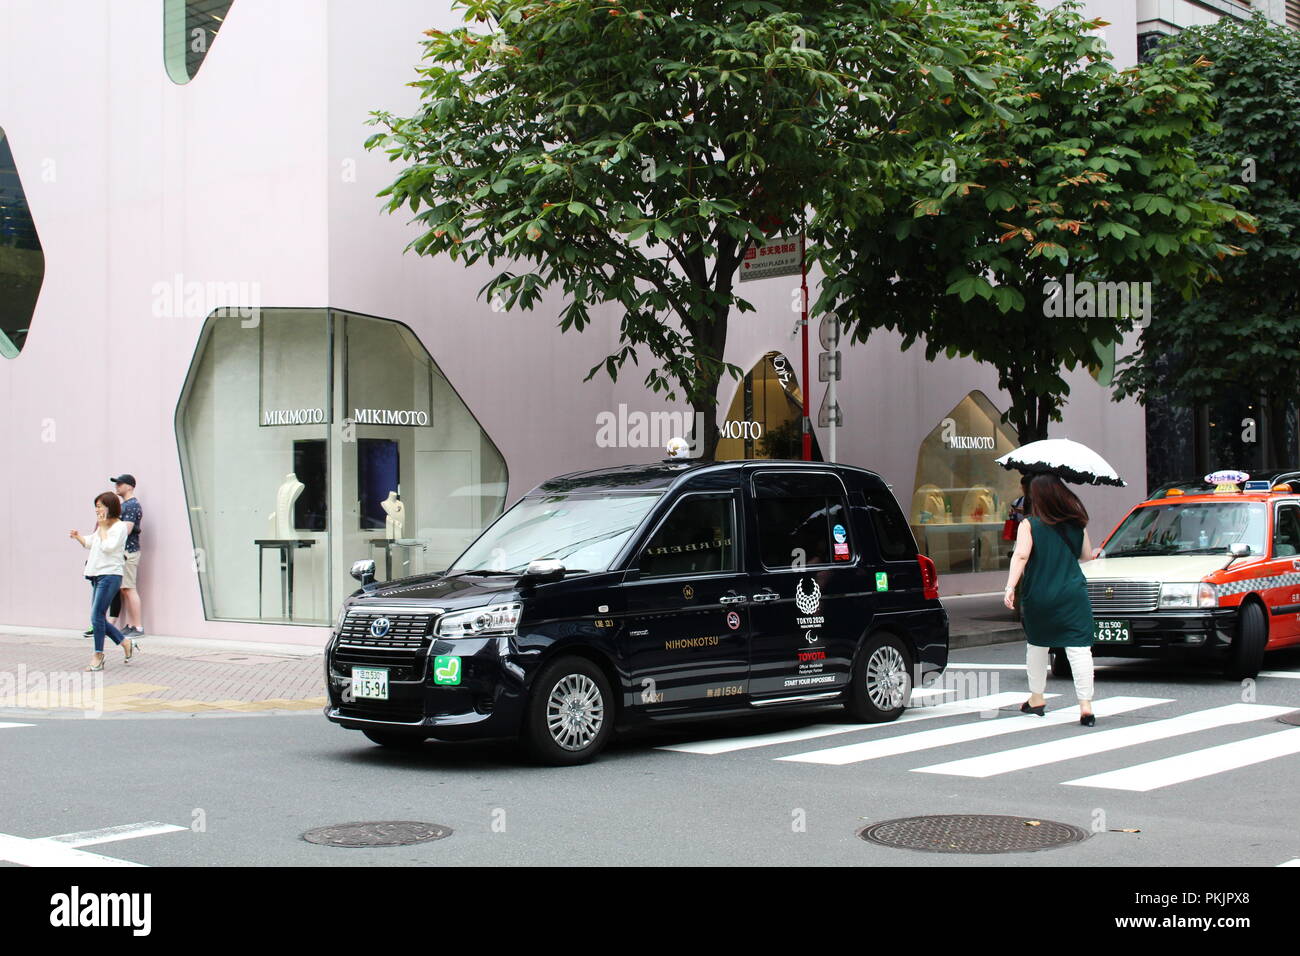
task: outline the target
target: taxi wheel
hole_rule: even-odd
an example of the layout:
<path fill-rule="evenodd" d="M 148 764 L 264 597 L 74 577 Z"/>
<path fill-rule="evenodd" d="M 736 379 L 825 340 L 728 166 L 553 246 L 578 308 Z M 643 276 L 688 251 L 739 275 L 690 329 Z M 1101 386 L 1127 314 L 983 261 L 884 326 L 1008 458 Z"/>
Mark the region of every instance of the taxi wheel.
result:
<path fill-rule="evenodd" d="M 866 723 L 886 722 L 894 720 L 903 713 L 910 700 L 913 685 L 909 650 L 902 640 L 891 633 L 879 632 L 868 638 L 855 663 L 845 708 L 853 718 Z"/>
<path fill-rule="evenodd" d="M 1237 634 L 1230 651 L 1230 656 L 1224 672 L 1227 678 L 1237 680 L 1256 677 L 1261 667 L 1268 634 L 1267 621 L 1263 607 L 1256 602 L 1252 601 L 1243 605 L 1239 614 Z"/>
<path fill-rule="evenodd" d="M 528 704 L 524 740 L 535 759 L 550 765 L 563 766 L 585 763 L 595 757 L 607 744 L 613 728 L 614 704 L 609 682 L 599 667 L 590 661 L 579 657 L 567 657 L 551 663 L 535 678 Z"/>
<path fill-rule="evenodd" d="M 406 751 L 416 751 L 421 750 L 426 738 L 420 736 L 402 733 L 367 729 L 362 732 L 368 739 L 375 743 L 388 748 Z"/>
<path fill-rule="evenodd" d="M 1054 677 L 1067 679 L 1072 677 L 1072 669 L 1067 656 L 1064 650 L 1060 648 L 1055 648 L 1050 651 L 1051 671 Z"/>

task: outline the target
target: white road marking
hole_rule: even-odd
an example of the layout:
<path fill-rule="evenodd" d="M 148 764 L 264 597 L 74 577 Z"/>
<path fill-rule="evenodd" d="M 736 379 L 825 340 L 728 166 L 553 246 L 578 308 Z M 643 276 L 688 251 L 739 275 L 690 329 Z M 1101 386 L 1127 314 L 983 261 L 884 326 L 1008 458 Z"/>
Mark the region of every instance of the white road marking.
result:
<path fill-rule="evenodd" d="M 181 826 L 154 822 L 139 823 L 65 834 L 44 838 L 44 840 L 69 846 L 78 847 L 158 834 L 180 831 L 187 828 Z"/>
<path fill-rule="evenodd" d="M 1259 677 L 1270 677 L 1283 678 L 1300 679 L 1300 672 L 1286 671 L 1260 671 L 1258 674 Z"/>
<path fill-rule="evenodd" d="M 1075 706 L 1051 712 L 1044 717 L 1030 715 L 979 721 L 869 741 L 777 758 L 782 761 L 834 765 L 843 765 L 1004 735 L 1078 722 L 1079 708 Z M 1099 716 L 1109 716 L 1172 701 L 1168 699 L 1118 696 L 1094 701 L 1094 712 Z"/>
<path fill-rule="evenodd" d="M 1297 858 L 1277 865 L 1280 867 L 1300 867 L 1300 858 Z"/>
<path fill-rule="evenodd" d="M 912 693 L 909 706 L 919 706 L 919 701 L 949 693 L 956 693 L 956 687 L 930 687 L 928 688 L 915 688 Z"/>
<path fill-rule="evenodd" d="M 35 725 L 24 723 L 0 722 L 0 729 L 24 727 L 30 727 Z"/>
<path fill-rule="evenodd" d="M 78 849 L 80 846 L 185 830 L 185 827 L 152 822 L 147 822 L 71 833 L 41 838 L 26 838 L 0 833 L 0 861 L 35 867 L 140 867 L 144 865 Z"/>
<path fill-rule="evenodd" d="M 1239 703 L 1132 726 L 1098 732 L 1094 731 L 1035 745 L 915 769 L 915 772 L 977 777 L 985 777 L 1072 759 L 1209 729 L 1273 717 L 1290 712 L 1289 708 Z"/>
<path fill-rule="evenodd" d="M 30 867 L 134 867 L 142 865 L 92 853 L 42 839 L 28 839 L 0 833 L 0 860 Z"/>
<path fill-rule="evenodd" d="M 655 749 L 678 752 L 713 755 L 779 744 L 790 743 L 843 733 L 877 730 L 912 721 L 995 710 L 1002 706 L 1022 702 L 1026 692 L 1009 692 L 907 710 L 894 722 L 870 724 L 821 724 L 796 730 L 741 737 L 724 738 L 664 746 Z"/>
<path fill-rule="evenodd" d="M 1122 769 L 1063 782 L 1066 786 L 1082 786 L 1143 792 L 1212 775 L 1289 755 L 1300 753 L 1300 727 L 1211 747 Z"/>
<path fill-rule="evenodd" d="M 1025 662 L 1015 664 L 1009 663 L 948 663 L 945 668 L 945 673 L 955 670 L 966 669 L 989 669 L 1012 670 L 1024 670 L 1027 666 Z"/>

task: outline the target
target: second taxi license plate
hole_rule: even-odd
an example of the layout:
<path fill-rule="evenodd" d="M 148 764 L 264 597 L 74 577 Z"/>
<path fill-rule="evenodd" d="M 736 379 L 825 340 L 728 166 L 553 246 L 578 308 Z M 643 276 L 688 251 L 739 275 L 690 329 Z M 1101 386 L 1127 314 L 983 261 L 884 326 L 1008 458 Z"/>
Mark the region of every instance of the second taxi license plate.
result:
<path fill-rule="evenodd" d="M 352 691 L 355 699 L 370 699 L 385 700 L 389 699 L 388 686 L 388 670 L 383 668 L 370 668 L 352 667 Z"/>
<path fill-rule="evenodd" d="M 1099 643 L 1108 643 L 1115 644 L 1133 642 L 1128 622 L 1123 620 L 1105 620 L 1099 619 L 1094 621 L 1094 642 Z"/>

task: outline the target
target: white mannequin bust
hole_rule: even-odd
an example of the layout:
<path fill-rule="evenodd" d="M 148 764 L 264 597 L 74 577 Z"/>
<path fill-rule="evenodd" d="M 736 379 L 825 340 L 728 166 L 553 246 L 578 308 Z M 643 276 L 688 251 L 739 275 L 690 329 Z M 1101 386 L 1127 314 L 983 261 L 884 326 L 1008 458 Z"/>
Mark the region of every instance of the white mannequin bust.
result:
<path fill-rule="evenodd" d="M 282 540 L 294 538 L 294 505 L 306 486 L 296 478 L 295 473 L 288 473 L 277 492 L 276 501 L 276 510 L 270 517 L 273 538 Z"/>
<path fill-rule="evenodd" d="M 390 491 L 386 499 L 380 503 L 387 516 L 385 520 L 385 533 L 387 538 L 391 540 L 401 539 L 404 522 L 404 503 L 399 500 L 395 491 Z"/>

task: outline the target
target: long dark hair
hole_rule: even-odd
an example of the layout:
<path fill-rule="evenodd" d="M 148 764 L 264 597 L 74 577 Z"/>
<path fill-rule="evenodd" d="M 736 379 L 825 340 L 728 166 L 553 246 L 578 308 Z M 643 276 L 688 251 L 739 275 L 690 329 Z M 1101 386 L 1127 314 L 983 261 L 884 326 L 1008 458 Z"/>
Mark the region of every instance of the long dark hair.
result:
<path fill-rule="evenodd" d="M 107 517 L 112 520 L 116 520 L 120 519 L 121 511 L 121 504 L 117 494 L 110 492 L 103 492 L 94 499 L 94 505 L 104 504 L 107 511 Z"/>
<path fill-rule="evenodd" d="M 1033 515 L 1052 525 L 1062 522 L 1073 522 L 1084 528 L 1088 524 L 1089 516 L 1080 499 L 1055 475 L 1038 475 L 1032 479 L 1030 494 Z"/>

